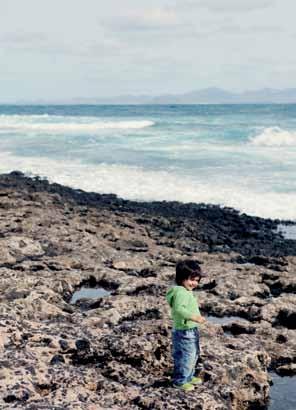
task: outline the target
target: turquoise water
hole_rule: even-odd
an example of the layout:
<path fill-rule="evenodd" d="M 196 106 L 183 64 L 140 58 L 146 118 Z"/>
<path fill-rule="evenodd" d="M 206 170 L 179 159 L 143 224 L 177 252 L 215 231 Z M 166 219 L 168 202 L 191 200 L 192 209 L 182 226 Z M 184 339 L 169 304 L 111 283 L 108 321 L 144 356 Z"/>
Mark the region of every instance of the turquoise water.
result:
<path fill-rule="evenodd" d="M 75 304 L 77 301 L 85 299 L 96 299 L 108 296 L 111 293 L 102 288 L 90 288 L 82 287 L 82 288 L 75 292 L 74 293 L 70 301 L 71 304 Z"/>
<path fill-rule="evenodd" d="M 296 116 L 296 105 L 229 105 L 161 106 L 157 105 L 141 106 L 0 106 L 0 173 L 17 169 L 32 175 L 40 175 L 59 183 L 95 192 L 115 193 L 124 198 L 142 200 L 177 200 L 185 202 L 203 202 L 231 206 L 249 214 L 267 217 L 296 220 Z"/>
<path fill-rule="evenodd" d="M 222 326 L 225 325 L 235 322 L 241 322 L 246 323 L 248 324 L 249 322 L 245 319 L 238 316 L 225 316 L 221 317 L 213 316 L 212 315 L 205 318 L 211 323 L 218 324 Z"/>

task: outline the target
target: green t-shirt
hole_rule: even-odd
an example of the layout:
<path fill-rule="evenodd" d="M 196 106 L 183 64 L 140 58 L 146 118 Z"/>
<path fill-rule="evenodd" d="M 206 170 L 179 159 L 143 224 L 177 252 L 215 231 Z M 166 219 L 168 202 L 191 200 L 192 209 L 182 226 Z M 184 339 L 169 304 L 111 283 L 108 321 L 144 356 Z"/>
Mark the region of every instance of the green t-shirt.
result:
<path fill-rule="evenodd" d="M 191 321 L 190 318 L 194 315 L 200 315 L 197 299 L 194 295 L 192 291 L 188 291 L 184 286 L 173 286 L 167 293 L 166 298 L 171 308 L 174 329 L 179 330 L 186 330 L 194 328 L 199 325 L 195 322 Z"/>

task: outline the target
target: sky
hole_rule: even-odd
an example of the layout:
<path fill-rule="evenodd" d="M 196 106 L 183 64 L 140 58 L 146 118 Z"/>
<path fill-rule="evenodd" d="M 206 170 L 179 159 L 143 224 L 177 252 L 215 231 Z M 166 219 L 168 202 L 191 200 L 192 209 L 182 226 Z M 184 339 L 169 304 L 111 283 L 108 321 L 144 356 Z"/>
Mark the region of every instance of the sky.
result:
<path fill-rule="evenodd" d="M 169 93 L 175 94 L 211 87 L 217 87 L 232 91 L 252 90 L 266 87 L 279 89 L 296 87 L 296 27 L 295 22 L 296 0 L 49 0 L 1 0 L 0 7 L 0 101 L 4 102 L 103 97 L 129 94 L 140 95 L 159 95 Z"/>

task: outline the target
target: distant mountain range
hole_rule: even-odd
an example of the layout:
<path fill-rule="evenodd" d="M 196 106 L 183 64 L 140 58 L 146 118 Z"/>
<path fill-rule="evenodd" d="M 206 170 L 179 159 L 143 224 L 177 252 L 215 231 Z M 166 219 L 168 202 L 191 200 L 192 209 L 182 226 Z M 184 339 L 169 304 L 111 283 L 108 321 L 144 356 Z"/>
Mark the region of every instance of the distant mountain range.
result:
<path fill-rule="evenodd" d="M 264 104 L 273 103 L 277 104 L 286 103 L 296 103 L 296 88 L 282 89 L 283 90 L 267 88 L 251 91 L 246 91 L 238 93 L 231 92 L 218 88 L 207 88 L 182 94 L 168 94 L 156 96 L 138 95 L 123 95 L 115 97 L 87 98 L 80 98 L 57 100 L 53 101 L 43 100 L 34 101 L 33 104 L 119 104 L 200 104 Z M 18 103 L 29 103 L 20 100 Z"/>
<path fill-rule="evenodd" d="M 247 91 L 239 93 L 230 92 L 219 88 L 207 88 L 200 90 L 194 91 L 182 94 L 169 94 L 152 97 L 144 95 L 127 95 L 109 98 L 78 98 L 72 101 L 72 103 L 97 104 L 241 104 L 264 103 L 296 103 L 296 88 L 279 90 L 267 88 L 253 91 Z"/>

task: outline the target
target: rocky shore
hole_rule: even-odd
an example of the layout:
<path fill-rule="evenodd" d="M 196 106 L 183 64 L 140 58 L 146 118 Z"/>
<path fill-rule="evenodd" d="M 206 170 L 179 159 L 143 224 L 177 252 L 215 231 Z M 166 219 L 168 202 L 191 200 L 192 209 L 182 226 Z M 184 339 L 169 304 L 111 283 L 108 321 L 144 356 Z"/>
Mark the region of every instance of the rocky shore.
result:
<path fill-rule="evenodd" d="M 235 210 L 216 206 L 162 202 L 140 203 L 120 199 L 113 195 L 102 195 L 75 190 L 37 178 L 31 179 L 18 172 L 0 176 L 0 281 L 1 285 L 0 316 L 0 409 L 88 409 L 181 409 L 214 410 L 264 409 L 268 404 L 270 381 L 269 370 L 284 375 L 296 375 L 296 240 L 286 240 L 275 230 L 279 222 L 241 215 Z M 191 393 L 178 392 L 170 386 L 170 375 L 172 370 L 170 338 L 171 323 L 164 296 L 174 277 L 175 261 L 188 256 L 197 258 L 208 273 L 198 292 L 202 312 L 208 317 L 207 324 L 201 327 L 202 356 L 199 365 L 204 382 Z M 95 299 L 79 299 L 73 304 L 70 297 L 81 287 L 102 288 L 110 292 L 108 296 Z M 224 322 L 217 318 L 232 317 Z"/>

